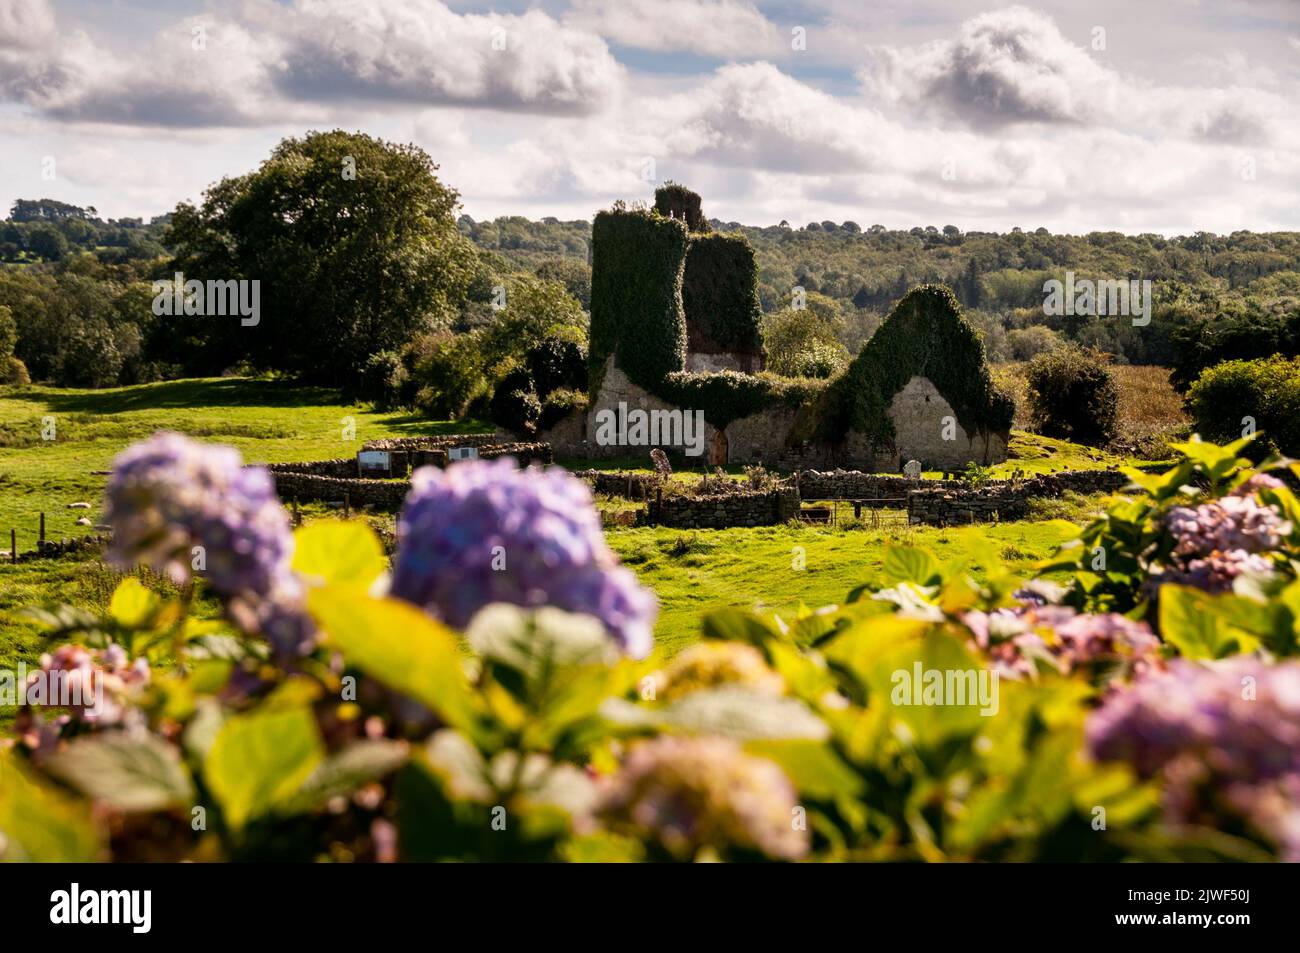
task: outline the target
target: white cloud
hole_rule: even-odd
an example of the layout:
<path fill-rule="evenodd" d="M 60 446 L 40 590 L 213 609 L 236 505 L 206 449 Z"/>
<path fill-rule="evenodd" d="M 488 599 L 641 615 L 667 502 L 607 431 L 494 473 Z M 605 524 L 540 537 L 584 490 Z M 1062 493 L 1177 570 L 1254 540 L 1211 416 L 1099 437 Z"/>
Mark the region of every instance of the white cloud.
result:
<path fill-rule="evenodd" d="M 360 101 L 422 106 L 437 104 L 561 114 L 590 112 L 605 107 L 622 87 L 623 70 L 598 36 L 565 26 L 537 9 L 520 15 L 456 14 L 436 0 L 391 0 L 379 5 L 347 0 L 297 0 L 291 8 L 254 0 L 227 14 L 204 14 L 168 24 L 137 56 L 115 61 L 80 32 L 61 40 L 45 0 L 0 0 L 0 24 L 33 24 L 32 39 L 10 53 L 0 40 L 0 94 L 56 119 L 115 124 L 172 127 L 240 126 L 289 121 L 320 121 L 342 102 Z"/>
<path fill-rule="evenodd" d="M 982 14 L 964 22 L 955 38 L 934 41 L 915 47 L 872 46 L 870 64 L 862 73 L 865 89 L 891 104 L 958 120 L 974 127 L 997 127 L 1018 123 L 1070 124 L 1102 126 L 1230 142 L 1263 141 L 1272 125 L 1294 114 L 1287 98 L 1258 87 L 1235 84 L 1221 87 L 1154 85 L 1125 76 L 1065 37 L 1051 18 L 1020 5 Z M 1215 59 L 1216 71 L 1241 59 Z M 1273 78 L 1257 71 L 1254 79 Z"/>
<path fill-rule="evenodd" d="M 614 4 L 606 0 L 575 0 L 572 13 L 565 21 L 598 33 L 616 44 L 661 52 L 682 51 L 720 58 L 775 54 L 782 34 L 754 5 L 738 0 L 622 0 Z"/>
<path fill-rule="evenodd" d="M 675 178 L 702 192 L 709 215 L 754 224 L 850 219 L 899 226 L 952 223 L 964 227 L 1180 231 L 1300 226 L 1300 117 L 1294 109 L 1297 72 L 1287 56 L 1289 30 L 1273 31 L 1266 42 L 1249 29 L 1160 61 L 1160 83 L 1137 57 L 1116 66 L 1133 32 L 1112 31 L 1108 56 L 1086 49 L 1089 20 L 1050 17 L 1019 7 L 960 20 L 956 1 L 866 9 L 850 23 L 847 0 L 819 25 L 808 8 L 809 50 L 791 57 L 779 29 L 772 55 L 755 55 L 775 27 L 749 5 L 671 0 L 652 8 L 637 0 L 602 11 L 584 0 L 567 16 L 459 13 L 434 0 L 294 0 L 290 7 L 262 0 L 156 26 L 153 37 L 116 36 L 116 44 L 68 28 L 44 0 L 0 0 L 0 144 L 11 198 L 43 190 L 38 161 L 47 151 L 60 159 L 59 196 L 118 216 L 159 213 L 219 178 L 252 169 L 279 137 L 331 125 L 424 145 L 472 214 L 588 217 L 617 198 L 648 199 L 654 187 L 640 176 L 650 158 L 658 179 Z M 826 66 L 869 37 L 876 41 L 861 87 Z M 1181 38 L 1214 36 L 1223 21 L 1190 5 L 1178 25 Z M 627 69 L 616 61 L 605 42 L 649 50 L 631 60 L 665 68 Z M 708 70 L 683 68 L 683 49 L 734 61 Z M 870 18 L 887 15 L 896 32 L 874 32 Z M 206 26 L 206 50 L 193 50 L 194 27 Z M 492 50 L 492 27 L 503 28 L 506 50 Z M 1245 157 L 1256 163 L 1255 181 L 1239 174 Z M 651 10 L 668 11 L 653 24 L 643 17 Z"/>

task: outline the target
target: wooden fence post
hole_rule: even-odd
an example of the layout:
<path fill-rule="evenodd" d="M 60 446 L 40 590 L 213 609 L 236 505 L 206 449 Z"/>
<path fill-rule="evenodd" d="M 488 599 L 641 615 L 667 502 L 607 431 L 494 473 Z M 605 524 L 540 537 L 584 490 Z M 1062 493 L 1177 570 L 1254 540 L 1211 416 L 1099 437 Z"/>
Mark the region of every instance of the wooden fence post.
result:
<path fill-rule="evenodd" d="M 46 534 L 46 525 L 44 512 L 40 512 L 39 531 L 39 538 L 38 549 L 40 548 L 39 544 L 43 544 L 45 542 Z"/>
<path fill-rule="evenodd" d="M 10 549 L 11 563 L 16 564 L 18 560 L 17 557 L 18 556 L 16 544 L 16 531 L 11 527 L 11 547 Z"/>

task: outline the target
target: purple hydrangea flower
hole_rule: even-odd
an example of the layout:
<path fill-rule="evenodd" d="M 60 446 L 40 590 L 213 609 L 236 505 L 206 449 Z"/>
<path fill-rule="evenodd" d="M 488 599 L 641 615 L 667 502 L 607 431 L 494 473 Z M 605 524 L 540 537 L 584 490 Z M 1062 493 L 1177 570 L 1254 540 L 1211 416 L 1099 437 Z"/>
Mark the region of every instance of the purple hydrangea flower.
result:
<path fill-rule="evenodd" d="M 795 789 L 781 768 L 770 760 L 745 753 L 733 740 L 714 737 L 682 737 L 666 735 L 634 745 L 620 771 L 608 780 L 597 812 L 613 827 L 658 843 L 671 854 L 688 861 L 705 848 L 719 851 L 734 847 L 760 851 L 775 859 L 797 860 L 809 851 L 809 834 L 792 823 L 797 800 Z"/>
<path fill-rule="evenodd" d="M 1028 602 L 1014 607 L 998 609 L 990 613 L 972 611 L 963 615 L 963 621 L 973 634 L 975 643 L 987 653 L 996 671 L 1007 677 L 1022 677 L 1033 673 L 1038 662 L 1067 674 L 1082 669 L 1117 666 L 1138 674 L 1157 662 L 1161 643 L 1148 626 L 1114 613 L 1082 614 L 1069 607 L 1038 602 Z"/>
<path fill-rule="evenodd" d="M 1199 506 L 1173 508 L 1165 517 L 1166 527 L 1175 540 L 1171 566 L 1152 580 L 1152 584 L 1175 583 L 1193 586 L 1209 592 L 1221 592 L 1230 589 L 1235 579 L 1244 573 L 1267 573 L 1272 566 L 1265 555 L 1280 548 L 1284 539 L 1291 531 L 1291 525 L 1273 507 L 1262 504 L 1248 491 L 1241 493 L 1248 485 L 1260 490 L 1268 486 L 1271 478 L 1258 476 L 1238 490 L 1240 495 L 1231 495 Z"/>
<path fill-rule="evenodd" d="M 222 597 L 233 619 L 248 631 L 262 632 L 279 650 L 296 653 L 309 649 L 313 628 L 300 607 L 304 588 L 290 567 L 293 539 L 289 518 L 276 495 L 272 478 L 264 468 L 243 466 L 241 455 L 232 448 L 199 443 L 179 434 L 163 432 L 132 446 L 117 457 L 107 488 L 107 520 L 114 534 L 108 557 L 120 566 L 143 563 L 184 585 L 196 572 Z"/>
<path fill-rule="evenodd" d="M 649 654 L 657 605 L 653 594 L 638 584 L 632 572 L 620 566 L 605 541 L 588 486 L 563 470 L 518 469 L 513 460 L 505 458 L 493 461 L 466 461 L 443 470 L 427 467 L 416 471 L 397 526 L 399 546 L 391 587 L 392 594 L 427 609 L 455 627 L 464 627 L 478 610 L 491 603 L 502 602 L 528 607 L 548 605 L 599 618 L 624 652 L 639 658 Z"/>
<path fill-rule="evenodd" d="M 1214 812 L 1226 810 L 1243 816 L 1257 829 L 1281 845 L 1293 859 L 1300 857 L 1300 661 L 1269 666 L 1254 658 L 1240 657 L 1209 664 L 1180 659 L 1115 693 L 1088 719 L 1087 744 L 1096 759 L 1128 761 L 1143 778 L 1160 777 L 1164 783 L 1166 817 L 1173 823 L 1213 823 Z"/>

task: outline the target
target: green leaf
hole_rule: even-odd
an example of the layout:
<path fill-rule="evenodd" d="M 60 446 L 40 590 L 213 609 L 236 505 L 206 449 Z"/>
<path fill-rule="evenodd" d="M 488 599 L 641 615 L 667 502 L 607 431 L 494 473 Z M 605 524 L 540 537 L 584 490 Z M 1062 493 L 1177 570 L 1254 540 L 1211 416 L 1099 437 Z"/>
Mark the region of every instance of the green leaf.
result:
<path fill-rule="evenodd" d="M 64 750 L 51 757 L 46 766 L 48 772 L 85 795 L 121 811 L 146 812 L 194 803 L 194 791 L 189 775 L 176 748 L 150 733 L 108 732 L 76 739 Z"/>
<path fill-rule="evenodd" d="M 221 806 L 227 823 L 235 831 L 241 830 L 248 821 L 264 814 L 286 801 L 298 791 L 323 759 L 323 748 L 313 713 L 305 707 L 255 711 L 228 719 L 219 730 L 204 762 L 204 778 Z"/>
<path fill-rule="evenodd" d="M 805 739 L 819 741 L 829 737 L 829 728 L 799 700 L 754 691 L 740 685 L 724 685 L 717 688 L 695 691 L 665 706 L 656 708 L 636 704 L 620 699 L 609 699 L 600 711 L 609 720 L 623 725 L 706 734 L 718 734 L 742 740 L 763 739 Z"/>
<path fill-rule="evenodd" d="M 1232 625 L 1214 608 L 1214 599 L 1200 590 L 1168 583 L 1159 589 L 1159 620 L 1161 637 L 1176 647 L 1183 657 L 1191 659 L 1217 659 L 1233 654 L 1254 651 L 1258 646 L 1258 640 L 1243 630 Z"/>
<path fill-rule="evenodd" d="M 770 641 L 788 641 L 788 636 L 784 634 L 774 625 L 750 612 L 733 608 L 728 608 L 710 611 L 702 618 L 702 632 L 704 637 L 713 639 L 744 642 L 761 647 Z"/>
<path fill-rule="evenodd" d="M 126 629 L 136 629 L 148 627 L 159 608 L 161 603 L 159 596 L 149 590 L 134 576 L 128 576 L 120 582 L 111 596 L 108 609 L 110 617 Z"/>
<path fill-rule="evenodd" d="M 549 607 L 531 611 L 513 605 L 498 603 L 486 607 L 476 614 L 466 632 L 467 641 L 481 657 L 514 669 L 531 682 L 536 682 L 558 666 L 577 666 L 604 663 L 613 659 L 611 642 L 602 623 L 591 616 L 573 614 Z"/>
<path fill-rule="evenodd" d="M 759 740 L 745 744 L 746 750 L 774 761 L 781 766 L 801 795 L 821 800 L 831 800 L 841 797 L 860 797 L 866 792 L 863 778 L 826 744 L 799 740 Z"/>
<path fill-rule="evenodd" d="M 453 633 L 412 605 L 392 598 L 372 599 L 359 587 L 330 586 L 310 591 L 307 602 L 312 615 L 327 635 L 326 642 L 342 651 L 347 663 L 430 708 L 446 723 L 475 736 L 479 709 L 465 676 Z"/>
<path fill-rule="evenodd" d="M 404 742 L 380 739 L 358 741 L 330 756 L 320 763 L 289 802 L 282 809 L 286 814 L 311 810 L 325 803 L 334 797 L 348 795 L 365 785 L 384 777 L 401 767 L 409 756 L 409 746 Z"/>
<path fill-rule="evenodd" d="M 933 747 L 956 735 L 972 734 L 989 722 L 984 714 L 985 700 L 978 697 L 981 689 L 989 691 L 988 706 L 996 714 L 1001 702 L 1000 684 L 995 675 L 957 639 L 942 632 L 930 630 L 918 642 L 908 641 L 878 655 L 866 674 L 872 705 L 888 703 L 891 715 L 907 725 L 916 746 Z M 929 696 L 930 679 L 939 679 L 944 690 L 935 704 Z M 954 691 L 961 690 L 963 697 L 949 696 L 946 690 L 951 676 Z"/>
<path fill-rule="evenodd" d="M 388 561 L 381 543 L 372 529 L 359 521 L 321 520 L 304 525 L 295 532 L 292 568 L 314 585 L 344 584 L 368 587 L 388 570 Z"/>
<path fill-rule="evenodd" d="M 1189 481 L 1193 474 L 1193 467 L 1190 462 L 1184 461 L 1162 474 L 1157 475 L 1149 474 L 1135 468 L 1121 467 L 1121 472 L 1137 486 L 1145 491 L 1156 500 L 1163 500 L 1176 494 Z"/>
<path fill-rule="evenodd" d="M 8 751 L 0 751 L 0 861 L 54 863 L 95 861 L 101 859 L 102 841 L 93 819 L 89 802 L 77 800 L 35 780 Z"/>
<path fill-rule="evenodd" d="M 941 584 L 943 576 L 941 565 L 935 557 L 925 550 L 910 546 L 890 545 L 886 550 L 881 571 L 886 582 L 893 583 L 909 582 L 921 586 L 931 586 Z"/>

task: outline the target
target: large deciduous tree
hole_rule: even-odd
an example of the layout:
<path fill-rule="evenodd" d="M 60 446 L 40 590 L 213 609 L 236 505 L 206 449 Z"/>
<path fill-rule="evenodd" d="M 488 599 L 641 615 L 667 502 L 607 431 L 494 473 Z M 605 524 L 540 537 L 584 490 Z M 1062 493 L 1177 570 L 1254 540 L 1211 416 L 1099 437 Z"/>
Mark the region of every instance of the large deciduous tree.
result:
<path fill-rule="evenodd" d="M 373 353 L 398 348 L 415 333 L 438 328 L 453 315 L 470 280 L 475 252 L 455 227 L 458 194 L 438 180 L 432 159 L 417 146 L 391 144 L 362 134 L 333 131 L 285 139 L 255 172 L 222 181 L 207 191 L 202 206 L 179 205 L 168 238 L 178 251 L 171 266 L 188 280 L 237 279 L 260 281 L 260 311 L 256 325 L 243 324 L 238 316 L 175 317 L 163 320 L 205 323 L 201 337 L 206 371 L 244 360 L 332 384 L 347 383 Z"/>

